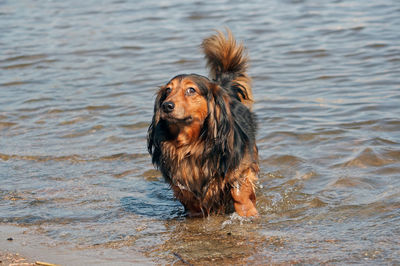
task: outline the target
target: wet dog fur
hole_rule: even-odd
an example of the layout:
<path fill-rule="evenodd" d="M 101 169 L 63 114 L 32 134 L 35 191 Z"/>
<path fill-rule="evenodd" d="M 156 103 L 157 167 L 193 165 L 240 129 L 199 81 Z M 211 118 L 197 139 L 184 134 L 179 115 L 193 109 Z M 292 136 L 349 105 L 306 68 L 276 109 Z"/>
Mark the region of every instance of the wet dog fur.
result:
<path fill-rule="evenodd" d="M 257 216 L 255 190 L 255 182 L 259 171 L 258 160 L 258 154 L 255 138 L 257 128 L 255 115 L 252 111 L 253 98 L 251 87 L 251 80 L 247 74 L 248 60 L 243 45 L 236 42 L 231 32 L 227 29 L 227 35 L 218 32 L 203 41 L 202 46 L 210 73 L 210 78 L 195 74 L 182 74 L 174 77 L 158 91 L 154 106 L 154 113 L 147 137 L 148 150 L 152 157 L 152 162 L 161 172 L 165 179 L 170 185 L 176 198 L 181 202 L 190 216 L 207 216 L 212 213 L 221 214 L 236 211 L 240 216 Z"/>

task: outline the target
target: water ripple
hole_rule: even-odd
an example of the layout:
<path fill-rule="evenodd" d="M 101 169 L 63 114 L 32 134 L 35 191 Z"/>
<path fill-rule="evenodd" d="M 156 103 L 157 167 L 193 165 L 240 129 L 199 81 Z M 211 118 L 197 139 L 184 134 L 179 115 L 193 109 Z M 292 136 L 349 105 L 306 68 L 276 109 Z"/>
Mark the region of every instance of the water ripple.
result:
<path fill-rule="evenodd" d="M 400 119 L 400 53 L 399 8 L 392 0 L 362 1 L 316 1 L 311 0 L 261 1 L 229 3 L 225 1 L 101 1 L 74 1 L 5 1 L 1 2 L 0 47 L 0 224 L 18 224 L 26 228 L 27 244 L 32 234 L 43 235 L 65 255 L 67 243 L 83 254 L 94 251 L 86 264 L 132 263 L 132 254 L 149 257 L 153 264 L 183 263 L 182 259 L 192 264 L 367 264 L 376 265 L 399 264 L 399 225 Z M 227 25 L 246 46 L 250 59 L 249 74 L 253 79 L 254 107 L 259 123 L 257 137 L 260 159 L 260 173 L 257 188 L 258 219 L 239 219 L 234 216 L 213 216 L 205 219 L 187 219 L 179 202 L 174 201 L 172 192 L 152 164 L 146 148 L 146 136 L 158 87 L 179 73 L 207 74 L 200 46 L 202 39 L 212 33 L 217 25 Z M 79 258 L 71 261 L 53 261 L 59 264 L 83 263 Z M 44 242 L 45 252 L 36 251 L 38 256 L 50 252 L 49 244 Z"/>

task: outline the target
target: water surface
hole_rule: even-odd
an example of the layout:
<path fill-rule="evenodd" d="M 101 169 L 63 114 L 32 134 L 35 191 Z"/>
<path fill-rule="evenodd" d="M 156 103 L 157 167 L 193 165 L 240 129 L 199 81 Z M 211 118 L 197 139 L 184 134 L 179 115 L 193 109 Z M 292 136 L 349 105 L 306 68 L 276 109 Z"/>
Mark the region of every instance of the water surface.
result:
<path fill-rule="evenodd" d="M 400 264 L 400 23 L 400 4 L 395 0 L 361 1 L 255 1 L 243 3 L 234 1 L 148 1 L 141 3 L 130 1 L 92 1 L 4 1 L 0 3 L 0 224 L 5 231 L 10 225 L 23 228 L 27 248 L 33 242 L 44 250 L 53 248 L 71 255 L 53 262 L 67 265 L 85 261 L 99 264 L 144 262 L 155 263 L 263 263 Z M 157 171 L 153 168 L 146 150 L 146 131 L 152 116 L 154 96 L 157 88 L 179 73 L 207 74 L 199 45 L 204 38 L 223 26 L 230 27 L 238 39 L 245 41 L 251 60 L 250 74 L 254 81 L 255 110 L 259 121 L 258 143 L 261 169 L 257 193 L 260 219 L 244 221 L 235 215 L 212 217 L 205 219 L 188 219 Z"/>

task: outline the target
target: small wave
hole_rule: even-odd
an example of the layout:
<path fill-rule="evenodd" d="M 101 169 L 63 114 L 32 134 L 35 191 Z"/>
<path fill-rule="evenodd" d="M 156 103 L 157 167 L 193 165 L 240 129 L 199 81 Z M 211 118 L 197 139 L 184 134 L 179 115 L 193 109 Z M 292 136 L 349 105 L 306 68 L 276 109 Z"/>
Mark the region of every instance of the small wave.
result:
<path fill-rule="evenodd" d="M 366 28 L 364 27 L 366 26 L 354 26 L 356 27 L 352 27 L 351 30 L 356 31 L 360 31 Z"/>
<path fill-rule="evenodd" d="M 395 145 L 400 143 L 390 140 L 379 137 L 375 137 L 365 142 L 367 144 L 375 146 L 380 145 Z"/>
<path fill-rule="evenodd" d="M 46 64 L 57 62 L 59 60 L 41 60 L 37 61 L 25 63 L 9 64 L 11 65 L 2 66 L 1 69 L 9 70 L 10 69 L 19 69 L 31 67 L 37 65 L 36 69 L 37 68 L 44 68 Z"/>
<path fill-rule="evenodd" d="M 273 132 L 259 139 L 259 141 L 263 142 L 266 141 L 270 142 L 272 141 L 275 143 L 282 141 L 288 138 L 292 138 L 299 139 L 299 134 L 295 133 L 296 132 L 282 131 L 275 131 L 277 132 Z"/>
<path fill-rule="evenodd" d="M 383 155 L 376 152 L 371 148 L 366 148 L 363 150 L 354 157 L 336 166 L 343 167 L 357 167 L 361 168 L 374 167 L 382 166 L 390 164 L 395 162 L 397 161 L 392 158 L 384 158 L 387 157 Z"/>
<path fill-rule="evenodd" d="M 102 85 L 105 87 L 115 87 L 119 86 L 124 85 L 124 82 L 112 82 L 114 83 L 109 83 Z M 118 92 L 116 93 L 112 93 L 106 96 L 109 97 L 116 97 L 124 95 L 129 95 L 129 93 L 125 92 Z"/>
<path fill-rule="evenodd" d="M 143 47 L 139 46 L 121 46 L 120 49 L 127 50 L 143 50 Z"/>
<path fill-rule="evenodd" d="M 44 109 L 46 109 L 50 106 L 46 106 L 42 105 L 40 106 L 29 108 L 19 108 L 18 111 L 21 112 L 34 112 Z"/>
<path fill-rule="evenodd" d="M 55 99 L 53 98 L 48 97 L 45 97 L 41 98 L 35 98 L 27 100 L 23 102 L 24 104 L 29 103 L 33 103 L 47 101 L 52 101 Z"/>
<path fill-rule="evenodd" d="M 135 160 L 139 158 L 144 158 L 149 157 L 147 153 L 140 153 L 135 154 L 121 153 L 100 157 L 87 157 L 80 155 L 75 154 L 71 155 L 60 156 L 42 155 L 28 155 L 6 154 L 0 153 L 0 160 L 6 161 L 11 160 L 20 160 L 40 162 L 57 161 L 69 161 L 75 163 L 91 162 L 102 161 L 110 161 L 119 160 L 128 161 Z"/>
<path fill-rule="evenodd" d="M 17 123 L 11 122 L 0 122 L 0 130 L 12 127 L 16 125 L 17 125 Z"/>
<path fill-rule="evenodd" d="M 109 51 L 108 49 L 87 49 L 85 50 L 79 50 L 73 51 L 69 54 L 76 55 L 88 55 L 99 54 L 97 53 L 103 54 Z"/>
<path fill-rule="evenodd" d="M 299 54 L 314 54 L 327 53 L 327 50 L 323 49 L 311 49 L 309 50 L 295 50 L 287 52 L 286 54 L 290 54 L 294 55 Z"/>
<path fill-rule="evenodd" d="M 143 177 L 147 180 L 152 181 L 159 180 L 160 176 L 161 178 L 161 173 L 159 171 L 154 169 L 149 169 L 151 170 L 148 170 L 143 173 Z"/>
<path fill-rule="evenodd" d="M 304 162 L 304 159 L 301 158 L 293 155 L 285 154 L 287 155 L 273 155 L 266 159 L 262 160 L 262 164 L 263 163 L 271 165 L 287 165 L 294 166 L 300 164 Z"/>
<path fill-rule="evenodd" d="M 260 143 L 265 142 L 271 142 L 276 143 L 282 141 L 286 141 L 290 138 L 298 140 L 302 142 L 307 141 L 320 141 L 325 140 L 333 135 L 341 135 L 346 132 L 345 131 L 341 129 L 335 129 L 319 128 L 312 132 L 303 132 L 295 133 L 297 132 L 279 131 L 273 132 L 263 137 L 258 140 Z"/>
<path fill-rule="evenodd" d="M 98 160 L 102 161 L 103 160 L 107 161 L 116 160 L 122 160 L 127 161 L 134 160 L 139 158 L 143 158 L 148 156 L 147 153 L 140 154 L 138 153 L 134 154 L 122 153 L 117 153 L 119 154 L 115 154 L 101 157 L 96 160 Z"/>
<path fill-rule="evenodd" d="M 100 105 L 98 106 L 86 106 L 85 109 L 90 111 L 95 110 L 105 110 L 112 109 L 113 107 L 109 105 Z"/>
<path fill-rule="evenodd" d="M 325 80 L 334 79 L 341 78 L 345 78 L 348 76 L 342 75 L 322 75 L 317 77 L 314 79 L 319 80 Z"/>
<path fill-rule="evenodd" d="M 328 203 L 324 202 L 324 201 L 317 197 L 314 198 L 310 201 L 308 203 L 309 206 L 313 208 L 317 208 L 324 207 L 328 205 Z"/>
<path fill-rule="evenodd" d="M 36 64 L 36 62 L 31 62 L 33 63 L 25 63 L 17 64 L 9 65 L 1 67 L 1 69 L 6 69 L 4 70 L 11 69 L 17 69 L 29 67 Z"/>
<path fill-rule="evenodd" d="M 374 189 L 374 184 L 370 183 L 372 182 L 367 182 L 368 180 L 366 179 L 354 177 L 341 177 L 337 179 L 331 186 L 335 187 L 344 188 L 348 188 L 355 187 L 369 189 Z"/>
<path fill-rule="evenodd" d="M 127 138 L 115 136 L 109 136 L 105 138 L 102 140 L 106 143 L 111 143 L 116 144 L 125 142 L 129 139 Z"/>
<path fill-rule="evenodd" d="M 133 169 L 129 170 L 127 170 L 121 173 L 116 174 L 112 175 L 116 178 L 122 178 L 129 175 L 133 174 L 137 172 L 137 170 Z"/>
<path fill-rule="evenodd" d="M 74 133 L 67 134 L 62 136 L 61 138 L 75 138 L 90 135 L 104 128 L 105 127 L 101 125 L 97 125 L 95 126 L 94 126 L 89 129 L 81 131 Z"/>
<path fill-rule="evenodd" d="M 43 223 L 44 222 L 44 218 L 40 216 L 34 215 L 24 215 L 26 216 L 14 217 L 10 217 L 0 218 L 0 222 L 3 223 L 13 223 L 21 225 L 38 225 Z"/>
<path fill-rule="evenodd" d="M 363 46 L 366 48 L 372 48 L 374 49 L 387 47 L 388 45 L 385 43 L 373 43 Z"/>
<path fill-rule="evenodd" d="M 6 58 L 0 62 L 4 62 L 21 61 L 23 60 L 28 61 L 42 59 L 43 59 L 49 56 L 46 54 L 33 54 L 31 55 L 24 55 L 12 57 Z"/>
<path fill-rule="evenodd" d="M 384 176 L 394 175 L 398 175 L 400 172 L 400 167 L 392 166 L 383 166 L 371 172 L 377 175 Z"/>
<path fill-rule="evenodd" d="M 352 122 L 339 124 L 340 127 L 351 129 L 359 129 L 363 127 L 361 126 L 365 126 L 374 125 L 380 123 L 380 121 L 378 120 L 369 120 L 365 121 L 354 121 Z"/>
<path fill-rule="evenodd" d="M 4 154 L 0 153 L 0 159 L 4 161 L 13 160 L 19 160 L 34 161 L 38 162 L 57 161 L 62 161 L 81 162 L 86 161 L 84 158 L 78 155 L 58 156 L 44 156 L 24 155 L 12 155 Z"/>
<path fill-rule="evenodd" d="M 136 122 L 138 123 L 130 124 L 120 125 L 120 127 L 131 130 L 134 130 L 141 129 L 149 127 L 149 123 L 147 122 Z"/>
<path fill-rule="evenodd" d="M 181 60 L 174 61 L 173 64 L 183 65 L 188 64 L 193 64 L 197 62 L 196 60 L 180 59 Z"/>
<path fill-rule="evenodd" d="M 29 81 L 13 81 L 11 82 L 1 83 L 0 86 L 8 87 L 11 86 L 16 86 L 21 85 L 28 84 L 32 83 Z"/>
<path fill-rule="evenodd" d="M 400 202 L 387 202 L 380 200 L 372 199 L 371 198 L 371 202 L 363 204 L 357 204 L 345 205 L 345 204 L 330 208 L 330 213 L 340 213 L 341 217 L 346 217 L 348 218 L 357 216 L 367 218 L 379 216 L 387 216 L 388 213 L 399 210 L 400 206 Z M 399 194 L 394 194 L 393 197 L 398 198 Z"/>
<path fill-rule="evenodd" d="M 59 125 L 71 125 L 81 122 L 88 120 L 91 117 L 87 116 L 89 117 L 80 116 L 82 117 L 78 117 L 70 120 L 60 122 Z"/>

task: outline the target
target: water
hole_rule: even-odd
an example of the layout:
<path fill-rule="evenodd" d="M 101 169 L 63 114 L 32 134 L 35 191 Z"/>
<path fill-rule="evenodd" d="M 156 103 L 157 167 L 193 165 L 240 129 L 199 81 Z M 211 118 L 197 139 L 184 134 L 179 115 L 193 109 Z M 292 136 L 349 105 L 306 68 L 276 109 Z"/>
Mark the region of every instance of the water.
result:
<path fill-rule="evenodd" d="M 246 3 L 227 1 L 149 1 L 138 3 L 121 1 L 1 1 L 0 6 L 0 224 L 3 229 L 16 226 L 22 229 L 28 246 L 33 242 L 44 250 L 54 250 L 71 255 L 53 262 L 74 265 L 80 262 L 103 264 L 144 262 L 155 263 L 263 263 L 400 264 L 400 23 L 400 4 L 395 0 L 361 1 L 255 1 Z M 228 25 L 239 40 L 244 40 L 251 58 L 250 74 L 254 80 L 255 111 L 259 119 L 258 143 L 261 169 L 257 193 L 260 218 L 256 220 L 242 220 L 234 215 L 213 217 L 206 219 L 188 219 L 157 171 L 153 170 L 145 145 L 146 131 L 152 116 L 154 96 L 158 86 L 180 73 L 208 74 L 199 46 L 203 38 Z"/>

